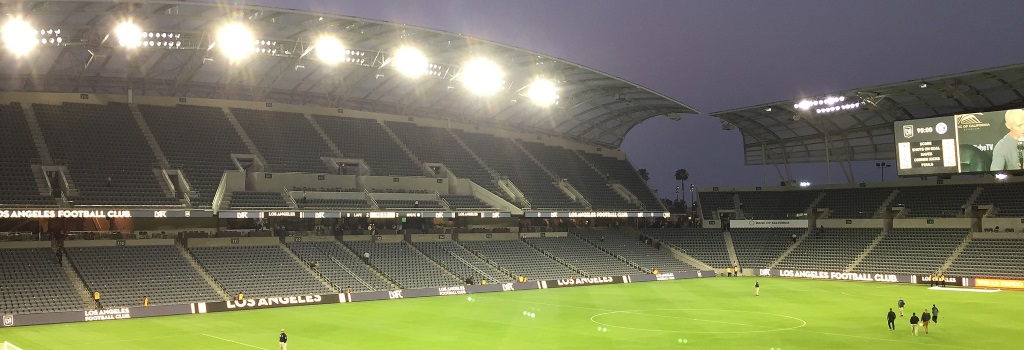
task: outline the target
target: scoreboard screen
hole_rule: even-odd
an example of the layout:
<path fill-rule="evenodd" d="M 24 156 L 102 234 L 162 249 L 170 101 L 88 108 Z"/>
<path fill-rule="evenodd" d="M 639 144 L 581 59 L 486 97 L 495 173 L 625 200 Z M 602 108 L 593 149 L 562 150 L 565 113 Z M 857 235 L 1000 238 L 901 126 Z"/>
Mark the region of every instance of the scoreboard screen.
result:
<path fill-rule="evenodd" d="M 902 176 L 993 172 L 1022 169 L 1024 162 L 1024 109 L 1010 110 L 968 114 L 894 122 L 894 132 L 896 143 L 898 174 Z"/>

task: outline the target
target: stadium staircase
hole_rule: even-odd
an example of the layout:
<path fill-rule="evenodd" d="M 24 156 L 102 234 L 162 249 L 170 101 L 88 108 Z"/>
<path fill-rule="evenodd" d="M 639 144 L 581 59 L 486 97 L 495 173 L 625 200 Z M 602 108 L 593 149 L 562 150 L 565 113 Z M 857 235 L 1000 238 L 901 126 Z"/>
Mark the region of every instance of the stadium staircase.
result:
<path fill-rule="evenodd" d="M 136 104 L 128 104 L 130 113 L 138 125 L 147 143 L 150 147 L 156 158 L 164 169 L 171 169 L 169 162 L 144 118 Z"/>
<path fill-rule="evenodd" d="M 330 150 L 340 157 L 344 158 L 344 155 L 333 141 L 329 136 L 310 114 L 303 114 L 317 134 L 325 141 Z"/>
<path fill-rule="evenodd" d="M 210 286 L 224 300 L 230 300 L 231 298 L 226 292 L 207 272 L 195 259 L 189 251 L 183 246 L 176 241 L 175 246 L 179 252 L 192 267 Z"/>
<path fill-rule="evenodd" d="M 970 233 L 965 236 L 963 240 L 955 249 L 941 266 L 937 272 L 942 273 L 948 270 L 954 262 L 961 254 L 970 243 L 972 240 Z"/>
<path fill-rule="evenodd" d="M 91 294 L 75 268 L 71 262 L 66 251 L 62 253 L 64 257 L 61 261 L 62 268 L 80 297 L 87 309 L 99 309 L 98 303 L 92 298 Z"/>
<path fill-rule="evenodd" d="M 413 244 L 407 241 L 403 240 L 402 243 L 410 247 L 415 252 L 422 257 L 433 264 L 438 270 L 443 271 L 453 278 L 458 281 L 463 281 L 464 279 L 453 272 L 444 267 L 440 262 L 436 261 L 429 255 L 420 250 L 420 248 Z M 472 266 L 472 265 L 464 261 L 467 265 Z M 487 275 L 485 274 L 481 272 L 481 275 Z"/>
<path fill-rule="evenodd" d="M 741 268 L 757 268 L 755 267 L 748 267 L 740 266 L 739 262 L 733 242 L 731 233 L 727 231 L 723 231 L 723 236 L 727 249 L 728 255 L 733 266 L 738 266 Z"/>
<path fill-rule="evenodd" d="M 234 115 L 230 108 L 221 108 L 224 114 L 251 154 L 258 158 L 260 163 L 269 168 L 270 165 L 258 150 L 254 142 L 245 131 L 240 123 Z M 263 169 L 266 171 L 272 171 L 272 169 Z"/>
<path fill-rule="evenodd" d="M 497 264 L 493 261 L 487 258 L 478 252 L 473 250 L 466 246 L 459 240 L 453 239 L 452 241 L 467 251 L 483 261 L 487 264 L 493 267 L 503 273 L 507 276 L 514 279 L 515 274 L 511 272 L 507 269 Z"/>
<path fill-rule="evenodd" d="M 889 232 L 889 228 L 883 228 L 879 234 L 859 255 L 844 271 L 848 273 L 853 271 L 867 256 L 884 238 Z"/>
<path fill-rule="evenodd" d="M 802 235 L 798 237 L 797 241 L 795 242 L 774 261 L 766 268 L 774 268 L 784 259 L 792 252 L 793 252 L 799 244 L 811 234 L 811 230 L 807 229 Z"/>
<path fill-rule="evenodd" d="M 592 170 L 606 178 L 609 186 L 626 201 L 630 204 L 635 205 L 642 210 L 646 211 L 647 210 L 666 210 L 663 208 L 646 208 L 646 207 L 637 195 L 624 186 L 618 181 L 614 181 L 593 163 L 579 152 L 571 152 Z M 657 198 L 648 186 L 646 190 L 650 191 L 651 196 Z M 637 178 L 643 181 L 639 176 L 639 173 L 636 173 Z"/>
<path fill-rule="evenodd" d="M 743 205 L 739 195 L 737 192 L 734 192 L 732 197 L 733 207 L 736 212 L 736 219 L 746 219 L 745 215 L 743 211 Z"/>
<path fill-rule="evenodd" d="M 595 277 L 589 275 L 585 273 L 580 269 L 572 264 L 560 258 L 541 249 L 528 240 L 524 239 L 520 239 L 530 247 L 551 259 L 559 263 L 573 272 L 585 277 Z"/>
<path fill-rule="evenodd" d="M 876 210 L 872 218 L 884 218 L 886 212 L 898 195 L 900 191 L 899 189 L 894 189 L 889 195 Z M 901 215 L 906 215 L 905 210 Z"/>
<path fill-rule="evenodd" d="M 972 212 L 971 208 L 973 208 L 974 204 L 981 195 L 984 189 L 982 186 L 978 186 L 966 202 L 963 207 L 963 211 L 960 217 L 972 217 L 971 212 Z"/>
<path fill-rule="evenodd" d="M 691 265 L 701 270 L 716 270 L 715 268 L 697 259 L 666 243 L 662 243 L 656 239 L 650 238 L 654 241 L 659 243 L 659 249 L 665 252 L 681 262 Z"/>
<path fill-rule="evenodd" d="M 279 241 L 277 243 L 283 250 L 290 257 L 308 273 L 314 277 L 325 287 L 335 293 L 341 293 L 340 288 L 336 286 L 318 272 L 313 270 L 308 263 L 299 258 L 293 250 L 287 245 Z"/>
<path fill-rule="evenodd" d="M 456 132 L 449 128 L 445 129 L 452 138 L 454 140 L 477 162 L 480 167 L 490 173 L 493 181 L 496 183 L 499 177 L 498 172 L 491 168 L 458 136 Z M 507 199 L 511 199 L 513 198 L 508 198 L 507 194 L 503 193 L 495 193 Z"/>
<path fill-rule="evenodd" d="M 592 242 L 588 239 L 577 233 L 570 230 L 569 235 L 573 236 L 586 244 L 591 247 L 612 256 L 630 266 L 638 270 L 643 271 L 646 269 L 640 266 L 634 262 L 629 260 L 602 247 Z M 608 234 L 614 234 L 613 232 Z"/>
<path fill-rule="evenodd" d="M 49 165 L 54 164 L 40 127 L 38 120 L 33 109 L 34 108 L 22 108 L 22 111 L 25 115 L 32 139 L 41 160 L 44 165 Z"/>
<path fill-rule="evenodd" d="M 347 252 L 366 265 L 372 271 L 381 278 L 390 284 L 393 289 L 402 289 L 401 285 L 394 280 L 391 276 L 385 273 L 372 264 L 368 263 L 364 260 L 363 261 L 362 255 L 352 249 L 350 246 L 339 240 L 340 245 L 343 251 Z"/>
<path fill-rule="evenodd" d="M 405 153 L 413 162 L 415 164 L 426 173 L 426 167 L 423 163 L 408 147 L 393 130 L 389 127 L 385 123 L 378 121 L 378 123 L 382 128 L 391 138 Z M 428 174 L 428 176 L 434 176 L 434 174 Z"/>

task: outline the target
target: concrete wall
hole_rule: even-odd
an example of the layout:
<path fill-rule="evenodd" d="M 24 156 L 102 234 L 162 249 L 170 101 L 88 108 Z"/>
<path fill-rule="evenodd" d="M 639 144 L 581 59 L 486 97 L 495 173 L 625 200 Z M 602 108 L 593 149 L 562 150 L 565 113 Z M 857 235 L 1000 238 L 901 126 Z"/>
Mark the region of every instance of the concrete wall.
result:
<path fill-rule="evenodd" d="M 412 234 L 409 239 L 413 242 L 427 242 L 448 241 L 452 241 L 452 234 Z"/>
<path fill-rule="evenodd" d="M 71 240 L 65 241 L 65 247 L 92 247 L 117 246 L 119 241 L 128 246 L 143 246 L 166 245 L 173 245 L 175 244 L 173 239 L 130 239 L 126 240 Z"/>
<path fill-rule="evenodd" d="M 519 233 L 521 238 L 537 238 L 541 237 L 542 232 L 528 232 L 524 233 Z M 544 237 L 565 237 L 569 234 L 566 232 L 543 232 Z"/>
<path fill-rule="evenodd" d="M 967 229 L 971 228 L 971 219 L 967 218 L 937 218 L 933 219 L 915 218 L 893 220 L 893 228 L 960 228 Z M 932 224 L 927 222 L 932 219 Z"/>
<path fill-rule="evenodd" d="M 293 236 L 288 236 L 284 238 L 286 243 L 291 243 L 295 242 L 298 237 L 298 240 L 304 243 L 309 242 L 326 242 L 337 241 L 334 236 L 301 236 L 297 237 Z"/>
<path fill-rule="evenodd" d="M 971 239 L 1013 239 L 1024 240 L 1024 232 L 971 232 Z"/>
<path fill-rule="evenodd" d="M 188 245 L 190 248 L 201 247 L 215 247 L 238 246 L 258 246 L 275 245 L 279 243 L 279 239 L 275 237 L 226 237 L 224 238 L 193 238 L 188 240 Z"/>
<path fill-rule="evenodd" d="M 8 242 L 4 241 L 0 243 L 0 249 L 31 249 L 46 248 L 50 248 L 52 242 L 48 241 L 12 241 Z"/>
<path fill-rule="evenodd" d="M 885 220 L 883 219 L 820 219 L 816 221 L 817 226 L 823 226 L 826 228 L 883 228 Z"/>
<path fill-rule="evenodd" d="M 355 175 L 308 174 L 302 173 L 276 173 L 254 172 L 253 184 L 257 191 L 280 192 L 284 191 L 284 189 L 299 186 L 317 188 L 358 188 Z M 265 175 L 271 174 L 270 179 Z M 242 179 L 244 189 L 244 176 Z M 323 176 L 323 180 L 318 179 Z"/>
<path fill-rule="evenodd" d="M 458 241 L 474 241 L 497 240 L 516 240 L 520 239 L 519 234 L 517 233 L 458 233 Z"/>
<path fill-rule="evenodd" d="M 994 229 L 997 225 L 1001 231 L 1007 228 L 1011 228 L 1016 231 L 1020 231 L 1024 230 L 1024 219 L 1016 218 L 982 218 L 982 229 Z"/>

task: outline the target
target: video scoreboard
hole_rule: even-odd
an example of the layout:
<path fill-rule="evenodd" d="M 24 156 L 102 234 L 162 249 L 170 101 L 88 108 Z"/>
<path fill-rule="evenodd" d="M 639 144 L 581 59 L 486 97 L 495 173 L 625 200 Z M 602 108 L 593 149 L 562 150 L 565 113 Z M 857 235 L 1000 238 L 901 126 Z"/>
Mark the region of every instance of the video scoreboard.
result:
<path fill-rule="evenodd" d="M 1010 127 L 1016 125 L 1020 126 L 1017 132 L 1024 132 L 1024 109 L 1010 110 L 968 114 L 895 122 L 894 128 L 897 156 L 897 173 L 901 176 L 971 173 L 1021 169 L 1021 164 L 1024 157 L 1024 136 L 1010 132 Z"/>

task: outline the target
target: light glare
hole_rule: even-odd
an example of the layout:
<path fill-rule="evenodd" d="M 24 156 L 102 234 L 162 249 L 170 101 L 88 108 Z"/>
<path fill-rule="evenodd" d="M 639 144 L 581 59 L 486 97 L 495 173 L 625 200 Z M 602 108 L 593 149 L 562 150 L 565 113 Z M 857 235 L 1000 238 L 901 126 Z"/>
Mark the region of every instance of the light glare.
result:
<path fill-rule="evenodd" d="M 12 18 L 2 27 L 2 36 L 4 44 L 8 50 L 17 56 L 23 56 L 32 50 L 39 42 L 36 37 L 36 30 L 32 28 L 31 24 L 20 18 Z"/>
<path fill-rule="evenodd" d="M 558 90 L 554 83 L 551 80 L 540 78 L 531 83 L 525 95 L 532 100 L 536 104 L 542 106 L 549 106 L 555 103 L 558 98 Z"/>
<path fill-rule="evenodd" d="M 427 73 L 428 69 L 428 61 L 425 55 L 418 49 L 411 47 L 402 47 L 396 51 L 392 61 L 393 67 L 401 73 L 412 78 L 418 77 Z"/>
<path fill-rule="evenodd" d="M 230 61 L 235 62 L 241 61 L 255 51 L 255 41 L 253 33 L 243 25 L 238 23 L 231 23 L 221 28 L 218 33 L 216 43 L 220 50 Z"/>
<path fill-rule="evenodd" d="M 345 49 L 340 40 L 332 36 L 324 36 L 317 40 L 316 44 L 316 55 L 317 59 L 329 65 L 334 65 L 345 60 Z"/>
<path fill-rule="evenodd" d="M 491 61 L 486 59 L 478 58 L 467 63 L 463 68 L 461 79 L 466 88 L 478 95 L 489 95 L 501 90 L 504 83 L 504 73 L 498 65 Z"/>
<path fill-rule="evenodd" d="M 115 34 L 121 47 L 136 48 L 142 45 L 142 40 L 145 35 L 141 28 L 130 21 L 126 21 L 119 24 L 115 29 Z"/>

